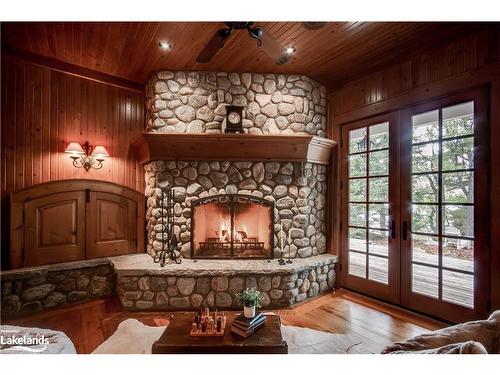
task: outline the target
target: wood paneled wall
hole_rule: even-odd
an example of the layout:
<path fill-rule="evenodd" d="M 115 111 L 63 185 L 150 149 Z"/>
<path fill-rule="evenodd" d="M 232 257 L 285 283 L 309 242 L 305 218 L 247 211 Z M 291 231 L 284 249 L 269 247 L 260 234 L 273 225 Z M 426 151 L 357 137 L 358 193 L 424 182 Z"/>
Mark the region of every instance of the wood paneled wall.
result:
<path fill-rule="evenodd" d="M 9 265 L 8 255 L 9 241 L 9 209 L 8 200 L 11 193 L 44 182 L 75 178 L 83 178 L 113 182 L 143 192 L 144 188 L 144 170 L 138 163 L 130 148 L 131 140 L 144 129 L 144 95 L 135 91 L 67 73 L 14 56 L 2 54 L 1 149 L 1 180 L 2 220 L 1 259 L 2 269 Z M 105 161 L 103 169 L 86 171 L 72 166 L 72 161 L 64 151 L 68 143 L 73 141 L 105 146 L 111 156 Z"/>
<path fill-rule="evenodd" d="M 395 102 L 395 98 L 415 92 L 415 89 L 420 88 L 468 73 L 480 70 L 488 65 L 499 61 L 500 50 L 499 46 L 500 32 L 493 28 L 476 33 L 423 53 L 374 73 L 358 78 L 332 90 L 329 100 L 331 112 L 330 121 L 336 124 L 349 122 L 364 116 L 379 113 L 384 110 L 391 110 L 398 107 L 399 103 L 392 108 L 375 105 L 389 101 Z M 415 101 L 423 101 L 427 97 L 419 98 L 415 97 Z M 365 108 L 371 106 L 371 113 Z"/>
<path fill-rule="evenodd" d="M 341 125 L 391 111 L 396 111 L 411 105 L 441 97 L 474 87 L 488 87 L 490 95 L 490 132 L 491 166 L 490 201 L 491 209 L 491 301 L 492 309 L 500 309 L 500 230 L 500 172 L 496 167 L 500 162 L 500 32 L 497 25 L 488 29 L 420 54 L 387 68 L 346 83 L 332 90 L 328 98 L 328 134 L 331 139 L 339 141 Z M 332 224 L 333 240 L 331 245 L 334 253 L 339 253 L 339 223 L 340 201 L 339 194 L 335 194 L 333 201 L 333 220 Z M 340 175 L 336 174 L 332 185 L 334 191 L 339 191 Z M 339 156 L 337 148 L 334 158 Z"/>
<path fill-rule="evenodd" d="M 12 192 L 43 182 L 72 178 L 84 178 L 108 181 L 126 186 L 142 192 L 144 187 L 144 172 L 137 162 L 130 148 L 131 140 L 144 129 L 144 96 L 139 93 L 65 73 L 12 56 L 4 55 L 2 59 L 2 98 L 1 193 L 3 198 Z M 72 161 L 64 151 L 68 143 L 74 141 L 82 143 L 88 140 L 91 145 L 104 145 L 112 157 L 105 160 L 103 169 L 86 171 L 72 166 Z"/>

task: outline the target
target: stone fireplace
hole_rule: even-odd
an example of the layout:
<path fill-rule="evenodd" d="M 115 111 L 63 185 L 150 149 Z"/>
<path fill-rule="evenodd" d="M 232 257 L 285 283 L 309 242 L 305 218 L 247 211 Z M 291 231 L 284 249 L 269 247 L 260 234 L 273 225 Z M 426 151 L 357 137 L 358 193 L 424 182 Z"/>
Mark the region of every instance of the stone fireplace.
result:
<path fill-rule="evenodd" d="M 124 307 L 132 310 L 197 308 L 202 305 L 224 308 L 238 308 L 236 294 L 245 288 L 256 287 L 263 293 L 263 307 L 287 306 L 333 289 L 335 280 L 335 265 L 337 257 L 327 254 L 326 216 L 328 159 L 315 159 L 315 153 L 303 148 L 300 142 L 313 143 L 319 148 L 333 146 L 324 140 L 326 117 L 325 88 L 306 76 L 290 75 L 212 72 L 176 72 L 162 71 L 153 76 L 146 87 L 149 137 L 143 137 L 134 147 L 142 147 L 146 186 L 147 254 L 114 261 L 113 265 L 118 274 L 117 291 Z M 178 240 L 182 263 L 161 267 L 150 259 L 164 247 L 162 230 L 164 217 L 159 197 L 170 188 L 173 193 L 173 231 Z M 243 134 L 215 136 L 225 132 L 225 109 L 227 105 L 243 106 Z M 250 138 L 255 142 L 276 142 L 260 148 L 264 154 L 258 156 L 241 142 Z M 207 138 L 220 143 L 219 148 L 198 148 Z M 272 157 L 270 153 L 279 154 L 279 148 L 288 148 L 287 157 Z M 292 263 L 277 264 L 283 250 Z M 223 158 L 224 148 L 233 149 L 231 157 Z M 167 147 L 172 153 L 167 157 L 161 157 Z M 282 250 L 279 238 L 286 239 Z M 300 159 L 295 155 L 300 151 L 305 156 Z M 246 161 L 244 155 L 252 154 Z"/>
<path fill-rule="evenodd" d="M 192 238 L 191 249 L 193 258 L 213 258 L 217 259 L 240 258 L 267 259 L 273 256 L 274 203 L 252 195 L 232 194 L 222 194 L 199 199 L 192 202 Z"/>
<path fill-rule="evenodd" d="M 159 220 L 161 216 L 156 199 L 162 189 L 175 189 L 175 231 L 180 243 L 182 256 L 188 258 L 198 255 L 199 245 L 193 239 L 193 202 L 218 195 L 231 194 L 249 195 L 273 203 L 275 207 L 273 215 L 274 226 L 272 240 L 267 242 L 275 245 L 268 257 L 279 257 L 278 238 L 281 223 L 286 236 L 292 243 L 284 250 L 292 252 L 292 257 L 308 257 L 326 252 L 325 217 L 327 166 L 313 163 L 295 163 L 283 161 L 177 160 L 156 160 L 145 165 L 147 208 L 148 253 L 153 255 L 162 248 Z M 179 72 L 161 71 L 151 78 L 147 86 L 148 131 L 160 133 L 221 133 L 225 127 L 225 105 L 243 105 L 243 132 L 250 134 L 276 134 L 325 136 L 326 112 L 325 88 L 305 75 L 294 75 L 211 72 Z"/>

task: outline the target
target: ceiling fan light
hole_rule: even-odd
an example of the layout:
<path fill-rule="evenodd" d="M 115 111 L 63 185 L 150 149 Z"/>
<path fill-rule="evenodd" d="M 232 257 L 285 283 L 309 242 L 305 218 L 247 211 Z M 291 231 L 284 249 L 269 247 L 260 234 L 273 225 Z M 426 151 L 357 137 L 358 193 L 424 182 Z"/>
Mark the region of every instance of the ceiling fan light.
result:
<path fill-rule="evenodd" d="M 164 50 L 169 50 L 171 49 L 171 45 L 167 42 L 162 42 L 164 41 L 160 42 L 159 43 L 159 47 Z"/>
<path fill-rule="evenodd" d="M 251 37 L 258 39 L 262 37 L 263 32 L 261 28 L 256 27 L 254 28 L 249 28 L 248 30 Z"/>

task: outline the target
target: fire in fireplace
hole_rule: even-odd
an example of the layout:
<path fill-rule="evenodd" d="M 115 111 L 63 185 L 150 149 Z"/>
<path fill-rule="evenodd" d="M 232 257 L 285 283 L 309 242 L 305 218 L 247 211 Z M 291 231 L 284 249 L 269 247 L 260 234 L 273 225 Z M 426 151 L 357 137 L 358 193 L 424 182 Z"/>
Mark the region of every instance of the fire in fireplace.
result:
<path fill-rule="evenodd" d="M 271 258 L 273 253 L 274 203 L 252 195 L 233 194 L 222 194 L 203 198 L 192 201 L 192 258 Z"/>

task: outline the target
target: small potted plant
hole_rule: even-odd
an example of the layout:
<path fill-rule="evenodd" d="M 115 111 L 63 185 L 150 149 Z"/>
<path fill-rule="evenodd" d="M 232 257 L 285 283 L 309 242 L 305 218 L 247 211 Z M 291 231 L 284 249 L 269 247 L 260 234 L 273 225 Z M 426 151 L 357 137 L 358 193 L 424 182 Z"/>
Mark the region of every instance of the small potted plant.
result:
<path fill-rule="evenodd" d="M 243 292 L 235 294 L 241 304 L 244 306 L 244 316 L 249 319 L 255 317 L 255 312 L 256 308 L 261 308 L 261 293 L 254 288 L 250 289 L 245 289 Z"/>

